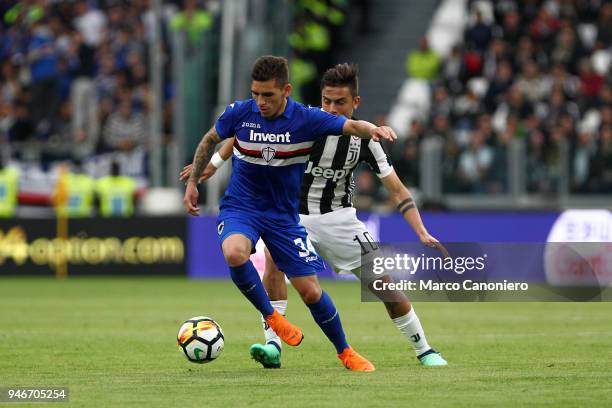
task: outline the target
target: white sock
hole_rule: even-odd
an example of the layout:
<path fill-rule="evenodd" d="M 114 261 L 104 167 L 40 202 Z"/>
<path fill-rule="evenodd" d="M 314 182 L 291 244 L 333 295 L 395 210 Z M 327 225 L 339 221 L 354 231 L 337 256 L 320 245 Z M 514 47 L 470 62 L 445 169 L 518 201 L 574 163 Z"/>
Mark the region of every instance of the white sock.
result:
<path fill-rule="evenodd" d="M 266 340 L 266 344 L 273 343 L 280 349 L 282 348 L 282 344 L 281 340 L 268 324 L 267 324 L 262 315 L 262 320 L 265 338 Z M 274 300 L 270 302 L 274 309 L 284 316 L 286 311 L 288 300 Z"/>
<path fill-rule="evenodd" d="M 418 317 L 412 307 L 410 312 L 403 316 L 392 319 L 393 322 L 404 336 L 408 339 L 417 356 L 422 354 L 431 349 L 427 342 L 424 332 Z"/>

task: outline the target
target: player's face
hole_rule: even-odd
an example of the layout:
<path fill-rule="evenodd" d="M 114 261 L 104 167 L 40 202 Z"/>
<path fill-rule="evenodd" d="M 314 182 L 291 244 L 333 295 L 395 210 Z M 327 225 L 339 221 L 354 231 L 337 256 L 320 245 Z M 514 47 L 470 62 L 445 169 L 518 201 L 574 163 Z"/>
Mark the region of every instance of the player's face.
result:
<path fill-rule="evenodd" d="M 342 115 L 348 118 L 352 116 L 354 111 L 358 106 L 360 102 L 360 96 L 353 96 L 349 87 L 347 86 L 337 87 L 325 86 L 321 92 L 321 107 L 327 112 L 337 116 Z"/>
<path fill-rule="evenodd" d="M 252 81 L 251 88 L 251 93 L 252 97 L 256 102 L 262 116 L 266 118 L 274 118 L 283 113 L 287 102 L 286 98 L 288 97 L 291 91 L 291 85 L 287 84 L 283 86 L 278 85 L 275 80 L 269 80 L 267 81 Z"/>

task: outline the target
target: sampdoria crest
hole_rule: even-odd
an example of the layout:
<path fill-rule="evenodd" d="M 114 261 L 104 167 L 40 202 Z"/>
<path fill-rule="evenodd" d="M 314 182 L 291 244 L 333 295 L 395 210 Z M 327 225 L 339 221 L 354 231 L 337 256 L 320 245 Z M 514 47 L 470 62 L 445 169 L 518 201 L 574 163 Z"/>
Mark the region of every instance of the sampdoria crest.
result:
<path fill-rule="evenodd" d="M 275 149 L 268 146 L 263 149 L 262 150 L 261 155 L 262 153 L 262 158 L 268 163 L 274 158 L 276 151 Z"/>

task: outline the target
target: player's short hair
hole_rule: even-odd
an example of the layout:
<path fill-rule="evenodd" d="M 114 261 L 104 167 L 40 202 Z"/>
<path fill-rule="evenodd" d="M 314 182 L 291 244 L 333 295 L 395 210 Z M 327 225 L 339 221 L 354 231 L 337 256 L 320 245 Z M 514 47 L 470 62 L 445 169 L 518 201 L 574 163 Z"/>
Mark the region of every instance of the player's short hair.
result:
<path fill-rule="evenodd" d="M 255 81 L 265 82 L 274 79 L 278 87 L 282 87 L 289 82 L 288 62 L 286 58 L 278 56 L 267 55 L 258 58 L 254 63 L 251 74 L 251 79 Z"/>
<path fill-rule="evenodd" d="M 359 84 L 358 77 L 359 69 L 356 64 L 342 63 L 343 64 L 338 64 L 326 71 L 323 76 L 321 82 L 321 91 L 325 86 L 334 87 L 341 87 L 348 86 L 353 97 L 357 96 L 359 93 Z"/>

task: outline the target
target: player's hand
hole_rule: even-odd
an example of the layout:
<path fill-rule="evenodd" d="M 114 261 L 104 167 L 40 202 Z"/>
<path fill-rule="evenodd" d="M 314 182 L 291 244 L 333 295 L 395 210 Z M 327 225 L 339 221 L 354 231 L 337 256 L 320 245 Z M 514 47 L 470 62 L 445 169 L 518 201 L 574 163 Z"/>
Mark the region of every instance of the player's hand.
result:
<path fill-rule="evenodd" d="M 450 256 L 449 255 L 448 251 L 436 238 L 432 236 L 427 232 L 425 232 L 419 236 L 420 241 L 425 245 L 431 247 L 436 248 L 441 252 L 443 259 L 444 259 Z"/>
<path fill-rule="evenodd" d="M 214 175 L 217 169 L 210 163 L 209 163 L 203 173 L 199 178 L 198 183 L 204 182 Z M 192 164 L 188 164 L 190 165 L 185 166 L 180 173 L 179 179 L 183 182 L 187 182 L 191 174 Z"/>
<path fill-rule="evenodd" d="M 198 216 L 200 211 L 199 207 L 197 206 L 199 193 L 197 189 L 196 183 L 188 180 L 187 184 L 183 202 L 189 214 L 196 216 Z"/>
<path fill-rule="evenodd" d="M 182 170 L 179 175 L 179 180 L 186 183 L 189 178 L 191 174 L 192 166 L 192 164 L 187 164 L 189 165 L 184 166 Z"/>
<path fill-rule="evenodd" d="M 381 126 L 379 127 L 375 127 L 370 130 L 370 135 L 374 141 L 379 141 L 382 139 L 388 140 L 392 142 L 396 140 L 397 136 L 393 129 L 387 126 Z"/>

